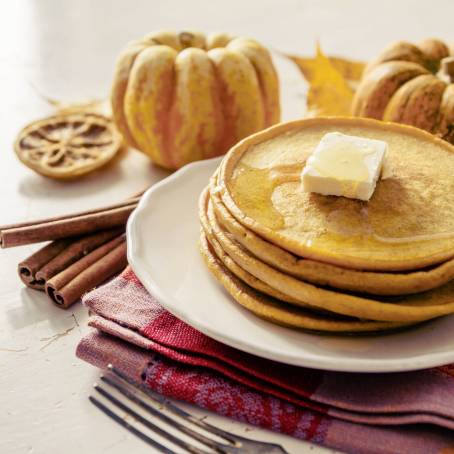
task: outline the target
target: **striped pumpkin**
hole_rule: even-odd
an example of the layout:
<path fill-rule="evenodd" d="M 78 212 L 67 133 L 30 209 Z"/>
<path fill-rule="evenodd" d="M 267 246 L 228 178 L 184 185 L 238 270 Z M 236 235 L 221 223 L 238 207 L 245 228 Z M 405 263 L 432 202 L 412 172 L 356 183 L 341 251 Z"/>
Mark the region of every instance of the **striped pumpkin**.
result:
<path fill-rule="evenodd" d="M 111 101 L 114 120 L 128 144 L 147 154 L 153 162 L 165 168 L 176 169 L 190 162 L 221 155 L 242 138 L 280 121 L 279 85 L 276 72 L 267 49 L 252 39 L 236 38 L 226 34 L 217 34 L 206 36 L 197 32 L 157 32 L 130 44 L 118 59 L 111 94 Z"/>
<path fill-rule="evenodd" d="M 434 134 L 454 144 L 454 50 L 445 43 L 437 39 L 426 39 L 417 45 L 403 41 L 396 42 L 387 48 L 374 60 L 369 63 L 365 70 L 360 84 L 355 94 L 352 106 L 353 115 L 406 124 L 418 127 Z"/>

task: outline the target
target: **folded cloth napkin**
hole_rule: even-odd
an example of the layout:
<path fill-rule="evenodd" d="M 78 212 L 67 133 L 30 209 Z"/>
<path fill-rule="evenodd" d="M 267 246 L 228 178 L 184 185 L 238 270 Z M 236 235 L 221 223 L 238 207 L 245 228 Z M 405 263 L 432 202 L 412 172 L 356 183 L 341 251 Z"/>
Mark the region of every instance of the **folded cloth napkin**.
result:
<path fill-rule="evenodd" d="M 96 328 L 81 341 L 77 349 L 79 357 L 103 369 L 110 362 L 138 381 L 144 381 L 151 388 L 164 395 L 186 401 L 226 416 L 346 452 L 359 453 L 405 454 L 454 453 L 454 365 L 414 372 L 387 374 L 359 374 L 328 372 L 287 365 L 252 355 L 227 346 L 204 335 L 167 312 L 144 288 L 129 267 L 116 279 L 86 295 L 83 300 L 90 311 L 89 325 Z"/>

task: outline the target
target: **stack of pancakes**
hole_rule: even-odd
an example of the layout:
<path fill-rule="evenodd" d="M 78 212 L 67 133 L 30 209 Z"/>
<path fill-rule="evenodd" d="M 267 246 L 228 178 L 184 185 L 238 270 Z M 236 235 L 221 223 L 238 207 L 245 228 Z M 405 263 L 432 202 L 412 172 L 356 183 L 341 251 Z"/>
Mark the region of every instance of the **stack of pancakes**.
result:
<path fill-rule="evenodd" d="M 391 330 L 411 325 L 454 312 L 454 147 L 419 129 L 365 119 L 319 118 L 281 124 L 243 140 L 226 155 L 200 198 L 200 219 L 202 227 L 200 249 L 210 271 L 237 302 L 260 317 L 282 325 L 325 332 L 359 333 Z M 303 192 L 301 185 L 301 173 L 306 160 L 326 133 L 334 131 L 388 142 L 387 164 L 390 174 L 380 180 L 370 202 Z"/>

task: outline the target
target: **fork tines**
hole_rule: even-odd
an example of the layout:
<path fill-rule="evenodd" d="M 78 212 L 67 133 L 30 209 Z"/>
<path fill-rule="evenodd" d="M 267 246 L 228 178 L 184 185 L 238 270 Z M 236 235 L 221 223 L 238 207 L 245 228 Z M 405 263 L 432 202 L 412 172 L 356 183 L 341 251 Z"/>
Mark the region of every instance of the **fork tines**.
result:
<path fill-rule="evenodd" d="M 138 384 L 112 365 L 108 365 L 108 374 L 101 376 L 101 384 L 95 384 L 94 389 L 104 399 L 100 400 L 93 395 L 88 398 L 95 406 L 126 429 L 160 452 L 174 454 L 173 450 L 152 438 L 151 433 L 155 434 L 162 439 L 186 452 L 197 454 L 224 453 L 228 454 L 239 453 L 276 453 L 285 454 L 286 452 L 281 446 L 252 440 L 232 434 L 196 418 L 172 403 L 143 384 Z M 175 432 L 179 433 L 178 437 Z"/>

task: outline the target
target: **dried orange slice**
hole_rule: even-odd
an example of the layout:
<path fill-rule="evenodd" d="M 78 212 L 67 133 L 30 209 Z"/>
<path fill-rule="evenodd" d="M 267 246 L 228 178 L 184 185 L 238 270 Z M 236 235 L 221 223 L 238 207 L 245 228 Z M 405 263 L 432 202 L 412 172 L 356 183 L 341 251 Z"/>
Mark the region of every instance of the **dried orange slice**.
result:
<path fill-rule="evenodd" d="M 102 166 L 112 159 L 122 146 L 122 139 L 111 120 L 107 117 L 98 114 L 84 112 L 86 113 L 63 113 L 33 122 L 22 129 L 17 138 L 14 147 L 16 154 L 23 163 L 40 174 L 53 178 L 62 179 L 74 178 L 88 173 Z"/>

